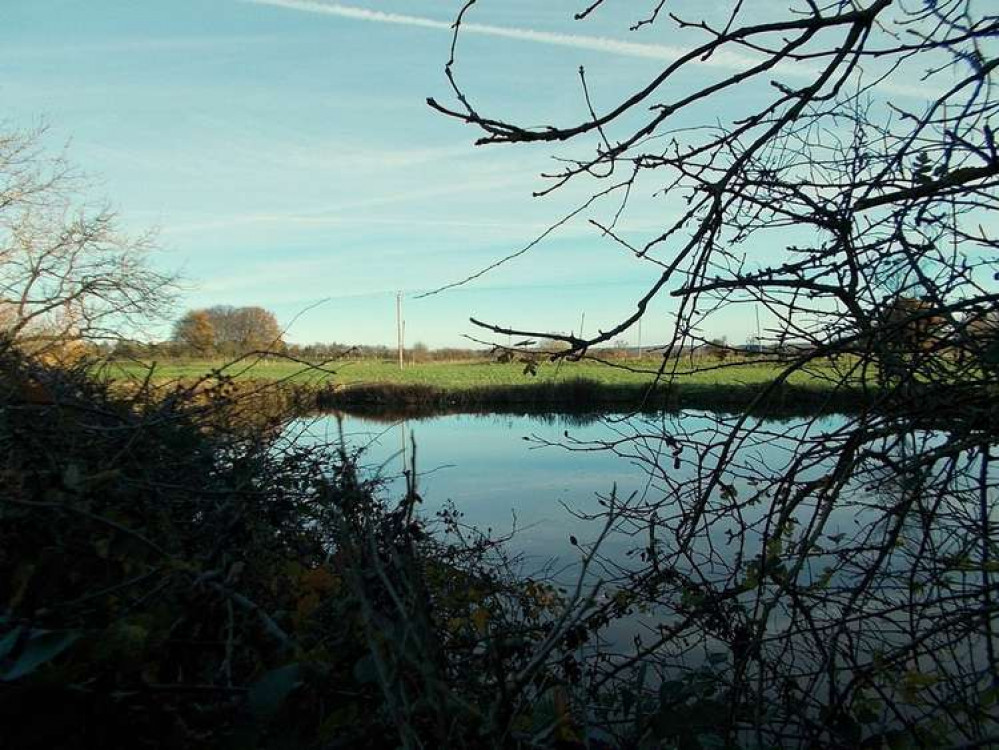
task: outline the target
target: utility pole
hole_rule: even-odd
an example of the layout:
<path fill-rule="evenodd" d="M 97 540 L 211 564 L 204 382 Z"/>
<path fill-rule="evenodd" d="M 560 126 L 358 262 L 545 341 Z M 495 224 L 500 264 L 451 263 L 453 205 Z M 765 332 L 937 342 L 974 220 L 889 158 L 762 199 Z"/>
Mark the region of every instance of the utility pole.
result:
<path fill-rule="evenodd" d="M 755 307 L 756 321 L 756 347 L 757 353 L 762 352 L 762 345 L 761 330 L 759 310 L 759 306 L 758 303 Z"/>
<path fill-rule="evenodd" d="M 642 343 L 642 318 L 640 317 L 638 321 L 638 333 L 637 354 L 637 358 L 641 359 L 643 354 Z"/>
<path fill-rule="evenodd" d="M 402 370 L 404 366 L 404 326 L 402 318 L 402 292 L 398 291 L 396 297 L 397 329 L 398 361 L 399 367 Z"/>

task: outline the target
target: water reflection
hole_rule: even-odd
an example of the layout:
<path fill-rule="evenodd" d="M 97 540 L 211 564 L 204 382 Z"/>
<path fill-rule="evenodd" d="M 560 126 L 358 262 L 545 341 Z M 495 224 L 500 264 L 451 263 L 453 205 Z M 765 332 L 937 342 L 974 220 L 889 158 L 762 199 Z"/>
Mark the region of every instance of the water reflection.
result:
<path fill-rule="evenodd" d="M 458 415 L 390 423 L 348 416 L 341 423 L 348 444 L 364 448 L 363 463 L 386 479 L 387 491 L 401 496 L 414 448 L 424 514 L 431 515 L 452 501 L 467 522 L 500 537 L 514 532 L 508 549 L 521 556 L 523 573 L 552 572 L 567 584 L 589 542 L 598 536 L 611 494 L 621 503 L 614 511 L 615 529 L 602 546 L 591 577 L 613 582 L 602 593 L 611 612 L 620 593 L 630 601 L 613 612 L 605 637 L 616 652 L 639 651 L 662 679 L 710 664 L 733 698 L 766 706 L 802 706 L 797 718 L 815 722 L 832 703 L 850 712 L 877 691 L 884 724 L 938 715 L 959 699 L 971 706 L 999 672 L 994 645 L 996 471 L 983 464 L 980 435 L 960 442 L 937 425 L 923 429 L 894 425 L 875 414 L 741 421 L 739 416 L 690 411 L 652 416 L 609 415 L 599 419 L 520 416 Z M 288 429 L 312 441 L 336 441 L 342 427 L 336 416 L 297 421 Z"/>
<path fill-rule="evenodd" d="M 634 505 L 660 503 L 670 490 L 656 471 L 669 471 L 671 482 L 692 477 L 701 457 L 686 455 L 675 465 L 664 425 L 655 418 L 606 415 L 600 418 L 575 416 L 455 415 L 390 423 L 346 415 L 323 415 L 297 421 L 288 430 L 306 440 L 336 442 L 342 426 L 347 443 L 363 450 L 362 465 L 385 478 L 387 493 L 402 493 L 404 479 L 414 445 L 423 513 L 433 514 L 452 501 L 467 523 L 499 536 L 514 533 L 509 547 L 530 565 L 545 566 L 553 557 L 564 563 L 578 559 L 579 551 L 569 541 L 571 535 L 584 542 L 598 534 L 599 524 L 581 518 L 603 512 L 599 497 L 615 490 L 618 498 L 631 498 Z M 754 443 L 743 448 L 747 462 L 779 472 L 788 462 L 793 441 L 805 429 L 793 420 L 767 422 Z M 635 536 L 645 532 L 645 525 L 636 520 L 606 542 L 604 555 L 620 562 L 636 544 Z M 683 419 L 684 431 L 705 440 L 709 433 L 722 434 L 718 414 L 687 412 L 668 419 Z M 732 518 L 720 520 L 712 529 L 713 543 L 721 543 L 736 523 Z M 840 420 L 831 416 L 810 429 L 835 429 Z M 734 477 L 735 491 L 749 492 L 748 480 Z M 854 523 L 846 513 L 832 521 L 843 526 Z M 764 510 L 758 508 L 743 515 L 758 518 Z"/>

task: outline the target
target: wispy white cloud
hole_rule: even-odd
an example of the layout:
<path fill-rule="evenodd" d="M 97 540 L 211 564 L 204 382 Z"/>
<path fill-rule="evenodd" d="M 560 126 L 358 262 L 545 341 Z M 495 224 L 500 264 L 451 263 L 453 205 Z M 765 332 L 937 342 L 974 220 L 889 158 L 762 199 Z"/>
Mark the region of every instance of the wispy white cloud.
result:
<path fill-rule="evenodd" d="M 258 225 L 312 226 L 408 226 L 471 228 L 497 228 L 535 230 L 539 224 L 527 222 L 493 221 L 476 218 L 464 220 L 441 218 L 448 211 L 428 211 L 427 200 L 431 201 L 431 205 L 442 206 L 442 199 L 479 193 L 500 194 L 524 182 L 518 175 L 506 174 L 491 175 L 487 172 L 478 177 L 466 175 L 458 176 L 442 184 L 386 193 L 373 189 L 358 189 L 359 197 L 320 206 L 307 211 L 250 211 L 227 216 L 212 214 L 210 218 L 196 218 L 192 221 L 173 221 L 165 231 L 171 234 L 200 233 L 206 231 Z M 386 216 L 384 209 L 402 210 L 403 216 Z M 446 173 L 446 165 L 438 171 Z"/>
<path fill-rule="evenodd" d="M 526 28 L 501 26 L 463 21 L 462 28 L 464 33 L 506 38 L 541 44 L 574 48 L 630 57 L 666 62 L 673 62 L 688 52 L 690 48 L 650 43 L 632 42 L 615 38 L 544 31 Z M 249 3 L 375 23 L 392 24 L 451 32 L 452 22 L 421 16 L 386 12 L 321 0 L 242 0 Z M 691 61 L 692 65 L 736 71 L 743 71 L 759 63 L 761 58 L 720 50 L 706 59 L 700 58 Z M 921 99 L 932 99 L 941 93 L 934 88 L 924 85 L 903 83 L 893 80 L 883 80 L 875 88 L 884 93 Z M 784 76 L 803 79 L 814 78 L 820 71 L 811 65 L 781 63 L 774 67 L 774 71 Z"/>
<path fill-rule="evenodd" d="M 492 36 L 550 45 L 576 48 L 632 57 L 663 61 L 673 61 L 688 51 L 684 48 L 658 44 L 631 42 L 613 38 L 543 31 L 531 29 L 466 22 L 461 25 L 464 33 Z M 250 3 L 370 22 L 449 31 L 453 28 L 451 22 L 419 16 L 378 11 L 360 7 L 314 0 L 243 0 Z M 697 64 L 728 69 L 743 69 L 754 64 L 754 60 L 746 56 L 723 52 Z"/>

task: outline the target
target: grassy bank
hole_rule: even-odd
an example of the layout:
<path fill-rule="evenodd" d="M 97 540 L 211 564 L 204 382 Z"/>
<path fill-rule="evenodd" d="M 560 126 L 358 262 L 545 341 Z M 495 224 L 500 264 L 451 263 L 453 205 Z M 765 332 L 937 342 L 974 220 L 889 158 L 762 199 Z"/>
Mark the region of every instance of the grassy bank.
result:
<path fill-rule="evenodd" d="M 653 382 L 661 361 L 657 358 L 622 361 L 618 367 L 594 361 L 539 363 L 536 375 L 525 374 L 523 364 L 478 360 L 414 363 L 400 369 L 397 363 L 383 360 L 346 360 L 319 367 L 310 367 L 294 361 L 274 358 L 240 362 L 231 364 L 223 360 L 192 360 L 157 362 L 115 362 L 107 367 L 111 376 L 144 377 L 152 367 L 153 378 L 159 380 L 195 378 L 220 369 L 237 379 L 279 380 L 297 383 L 351 385 L 393 384 L 430 386 L 450 390 L 462 390 L 486 387 L 549 384 L 583 379 L 604 385 L 639 385 Z M 781 368 L 776 365 L 742 361 L 721 368 L 707 369 L 713 362 L 699 361 L 700 372 L 680 375 L 681 382 L 708 385 L 743 385 L 771 382 Z M 820 367 L 809 373 L 796 373 L 791 380 L 792 384 L 813 385 L 831 371 Z"/>
<path fill-rule="evenodd" d="M 540 364 L 535 375 L 525 374 L 523 364 L 481 361 L 411 363 L 400 370 L 397 363 L 366 360 L 340 362 L 328 367 L 312 368 L 286 360 L 261 360 L 233 365 L 205 360 L 156 364 L 118 363 L 109 366 L 110 377 L 121 379 L 151 378 L 160 382 L 192 380 L 220 370 L 238 381 L 265 383 L 281 382 L 295 391 L 301 403 L 356 412 L 376 413 L 389 411 L 407 416 L 458 411 L 551 411 L 574 412 L 621 410 L 656 410 L 667 408 L 741 409 L 754 401 L 782 371 L 777 365 L 746 362 L 680 375 L 669 388 L 655 382 L 659 359 L 627 362 L 629 369 L 589 361 Z M 862 402 L 859 390 L 834 390 L 831 367 L 817 367 L 811 371 L 796 373 L 758 405 L 767 410 L 850 409 Z"/>

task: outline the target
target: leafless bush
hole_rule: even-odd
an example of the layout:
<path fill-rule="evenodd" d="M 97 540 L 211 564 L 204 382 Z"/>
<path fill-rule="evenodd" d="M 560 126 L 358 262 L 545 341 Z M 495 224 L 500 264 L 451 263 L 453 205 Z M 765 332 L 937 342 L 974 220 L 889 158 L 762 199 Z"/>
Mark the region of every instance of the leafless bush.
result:
<path fill-rule="evenodd" d="M 155 232 L 129 237 L 120 228 L 116 213 L 105 205 L 89 203 L 81 196 L 86 185 L 62 155 L 48 156 L 43 147 L 45 129 L 0 131 L 0 330 L 19 346 L 37 353 L 72 354 L 84 341 L 117 340 L 166 313 L 176 277 L 156 269 L 149 258 L 155 247 Z"/>
<path fill-rule="evenodd" d="M 653 2 L 644 14 L 596 0 L 576 14 L 581 22 L 598 13 L 633 14 L 633 27 L 673 26 L 679 39 L 694 39 L 654 76 L 608 104 L 593 101 L 582 68 L 577 84 L 590 116 L 575 122 L 526 127 L 494 115 L 460 83 L 460 33 L 477 3 L 463 4 L 446 70 L 455 101 L 431 107 L 480 131 L 479 144 L 574 143 L 539 195 L 582 182 L 593 194 L 579 210 L 601 238 L 648 263 L 653 275 L 630 315 L 601 325 L 589 338 L 474 322 L 498 336 L 549 337 L 567 345 L 552 357 L 577 357 L 629 330 L 659 296 L 672 299 L 677 321 L 658 372 L 667 385 L 688 372 L 723 366 L 737 374 L 742 361 L 711 364 L 675 355 L 701 344 L 721 310 L 737 306 L 766 313 L 760 360 L 774 365 L 773 393 L 794 377 L 809 376 L 830 389 L 863 388 L 872 398 L 861 412 L 827 422 L 821 413 L 775 435 L 748 405 L 742 416 L 701 421 L 665 419 L 651 429 L 663 451 L 648 451 L 649 432 L 601 446 L 647 464 L 657 499 L 616 513 L 620 530 L 646 529 L 642 570 L 621 571 L 620 586 L 636 602 L 661 613 L 660 633 L 631 659 L 605 667 L 595 689 L 614 692 L 628 669 L 649 662 L 661 667 L 660 692 L 639 726 L 647 738 L 695 742 L 696 728 L 717 742 L 760 747 L 847 747 L 889 745 L 980 747 L 999 740 L 993 695 L 999 675 L 994 649 L 996 529 L 993 520 L 999 343 L 992 328 L 980 323 L 997 310 L 995 234 L 999 157 L 995 139 L 998 17 L 987 7 L 964 0 L 902 4 L 885 0 L 707 5 L 692 18 Z M 673 208 L 670 220 L 643 243 L 624 242 L 615 231 L 641 196 L 656 190 Z M 694 702 L 672 681 L 700 679 L 705 648 L 716 655 L 709 692 L 698 693 L 715 721 L 708 726 L 683 723 Z M 760 459 L 760 445 L 779 441 L 783 459 Z"/>

